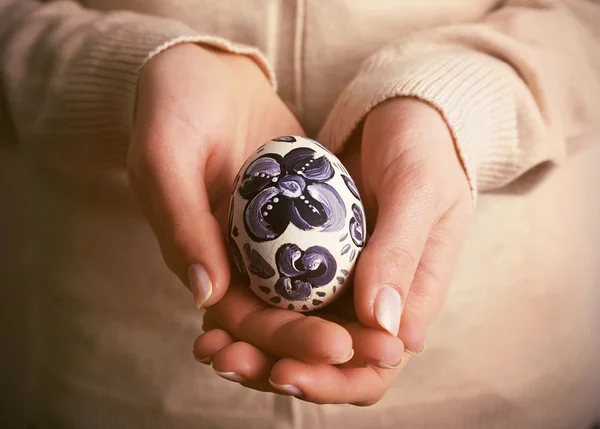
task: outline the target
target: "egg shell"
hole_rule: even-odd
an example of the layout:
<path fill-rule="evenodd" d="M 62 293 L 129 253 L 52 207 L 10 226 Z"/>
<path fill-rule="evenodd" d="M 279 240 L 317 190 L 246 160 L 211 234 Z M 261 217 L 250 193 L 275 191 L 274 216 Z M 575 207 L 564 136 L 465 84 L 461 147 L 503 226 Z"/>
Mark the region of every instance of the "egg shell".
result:
<path fill-rule="evenodd" d="M 348 172 L 338 158 L 315 140 L 296 136 L 283 136 L 264 144 L 244 163 L 235 180 L 230 202 L 228 234 L 230 247 L 239 270 L 246 278 L 252 291 L 263 300 L 273 306 L 304 312 L 324 307 L 339 298 L 351 284 L 353 272 L 366 235 L 364 209 L 357 189 Z"/>

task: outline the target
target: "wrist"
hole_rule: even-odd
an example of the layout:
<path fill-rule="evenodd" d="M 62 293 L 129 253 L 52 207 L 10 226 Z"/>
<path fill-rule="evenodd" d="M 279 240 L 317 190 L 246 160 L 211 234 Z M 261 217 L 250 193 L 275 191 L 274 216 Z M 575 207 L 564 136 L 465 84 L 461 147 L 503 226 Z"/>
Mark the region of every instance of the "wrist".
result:
<path fill-rule="evenodd" d="M 373 126 L 378 127 L 384 126 L 385 132 L 379 132 L 381 144 L 397 143 L 401 152 L 409 152 L 414 163 L 426 166 L 431 169 L 444 172 L 442 179 L 447 185 L 451 182 L 456 184 L 456 191 L 472 198 L 473 194 L 469 185 L 468 176 L 451 129 L 440 111 L 429 103 L 414 97 L 396 97 L 383 102 L 372 109 L 365 121 L 365 127 Z M 394 156 L 390 151 L 389 156 Z"/>
<path fill-rule="evenodd" d="M 390 129 L 396 139 L 401 139 L 405 147 L 414 145 L 430 147 L 429 149 L 438 149 L 433 152 L 430 150 L 424 151 L 424 154 L 432 154 L 450 150 L 456 154 L 456 148 L 451 131 L 441 113 L 432 105 L 427 102 L 414 97 L 397 97 L 385 101 L 373 108 L 367 117 L 365 125 L 372 121 L 378 124 L 393 124 Z"/>

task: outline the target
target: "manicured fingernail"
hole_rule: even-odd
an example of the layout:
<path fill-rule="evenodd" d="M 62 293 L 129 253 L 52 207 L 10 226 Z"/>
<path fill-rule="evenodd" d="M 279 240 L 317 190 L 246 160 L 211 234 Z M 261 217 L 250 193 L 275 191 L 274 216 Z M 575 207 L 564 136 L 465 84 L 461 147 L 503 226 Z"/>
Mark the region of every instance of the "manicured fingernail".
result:
<path fill-rule="evenodd" d="M 211 366 L 211 367 L 216 374 L 221 377 L 230 381 L 239 383 L 244 381 L 246 379 L 240 375 L 234 372 L 221 372 L 215 369 L 214 366 L 214 362 Z"/>
<path fill-rule="evenodd" d="M 374 308 L 375 317 L 378 323 L 388 332 L 395 337 L 398 335 L 402 305 L 401 298 L 398 290 L 392 286 L 385 286 L 379 292 L 375 301 Z"/>
<path fill-rule="evenodd" d="M 334 364 L 342 364 L 347 362 L 351 360 L 354 356 L 354 349 L 351 349 L 349 356 L 348 356 L 345 358 L 340 358 L 342 359 L 336 358 L 331 358 L 327 360 L 331 362 Z"/>
<path fill-rule="evenodd" d="M 383 362 L 377 362 L 377 364 L 380 368 L 387 369 L 395 369 L 399 368 L 402 364 L 404 360 L 404 358 L 401 358 L 400 360 L 395 363 L 391 364 L 390 364 Z"/>
<path fill-rule="evenodd" d="M 207 364 L 207 365 L 212 363 L 213 359 L 212 357 L 198 358 L 197 359 L 194 355 L 194 359 L 198 362 L 202 363 L 203 364 Z"/>
<path fill-rule="evenodd" d="M 187 271 L 189 280 L 190 288 L 197 306 L 199 309 L 209 299 L 212 293 L 212 284 L 207 272 L 201 264 L 193 264 L 189 266 Z"/>
<path fill-rule="evenodd" d="M 302 396 L 302 392 L 296 386 L 289 384 L 280 384 L 274 383 L 269 377 L 269 382 L 273 388 L 295 397 L 300 397 Z"/>
<path fill-rule="evenodd" d="M 427 345 L 428 344 L 424 343 L 420 350 L 416 352 L 414 352 L 408 349 L 405 349 L 405 352 L 413 356 L 418 356 L 422 354 L 423 354 L 426 349 Z"/>

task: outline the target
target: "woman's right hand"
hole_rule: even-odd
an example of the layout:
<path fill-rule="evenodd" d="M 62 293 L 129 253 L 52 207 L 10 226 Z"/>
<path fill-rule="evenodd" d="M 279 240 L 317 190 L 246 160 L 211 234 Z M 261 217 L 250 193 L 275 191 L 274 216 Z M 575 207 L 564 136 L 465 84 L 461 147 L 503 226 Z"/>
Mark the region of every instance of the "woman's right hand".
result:
<path fill-rule="evenodd" d="M 257 147 L 274 137 L 286 134 L 304 134 L 298 121 L 277 95 L 265 75 L 254 61 L 246 56 L 229 54 L 186 43 L 172 47 L 157 55 L 146 64 L 139 77 L 136 111 L 128 157 L 128 173 L 133 190 L 157 238 L 166 264 L 191 291 L 198 307 L 212 305 L 222 298 L 230 282 L 230 268 L 224 240 L 229 199 L 233 182 L 238 169 Z"/>

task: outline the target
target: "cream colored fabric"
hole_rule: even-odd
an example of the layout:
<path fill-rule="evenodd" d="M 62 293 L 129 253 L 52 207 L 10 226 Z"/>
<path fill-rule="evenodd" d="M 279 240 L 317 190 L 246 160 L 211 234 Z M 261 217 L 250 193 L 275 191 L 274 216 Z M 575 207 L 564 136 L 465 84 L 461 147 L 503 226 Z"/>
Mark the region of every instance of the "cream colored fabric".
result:
<path fill-rule="evenodd" d="M 4 98 L 23 145 L 58 168 L 80 170 L 122 167 L 127 146 L 137 74 L 146 60 L 167 47 L 183 41 L 196 41 L 251 55 L 272 79 L 273 68 L 281 81 L 281 96 L 295 111 L 308 133 L 314 135 L 337 152 L 356 125 L 375 104 L 394 96 L 414 96 L 430 102 L 442 112 L 450 125 L 474 191 L 500 188 L 542 161 L 560 161 L 568 150 L 566 140 L 596 130 L 600 100 L 600 2 L 593 0 L 422 1 L 383 0 L 374 4 L 365 0 L 227 1 L 222 2 L 149 0 L 144 2 L 108 0 L 88 0 L 82 3 L 92 9 L 83 9 L 73 1 L 56 1 L 10 0 L 0 5 L 0 29 Z"/>
<path fill-rule="evenodd" d="M 31 262 L 24 276 L 31 283 L 33 371 L 36 388 L 31 405 L 36 427 L 143 428 L 340 428 L 582 428 L 600 408 L 600 365 L 598 248 L 598 191 L 600 71 L 600 5 L 588 0 L 454 1 L 278 0 L 178 1 L 88 0 L 82 7 L 71 1 L 4 0 L 0 5 L 0 43 L 3 114 L 13 122 L 29 177 Z M 147 58 L 181 40 L 208 43 L 255 58 L 310 134 L 338 151 L 354 127 L 374 105 L 386 98 L 407 95 L 422 98 L 438 108 L 449 123 L 475 191 L 497 191 L 480 195 L 476 219 L 445 309 L 431 331 L 428 354 L 414 361 L 381 403 L 366 410 L 347 406 L 315 406 L 292 399 L 254 392 L 220 379 L 191 359 L 191 344 L 199 329 L 201 316 L 182 287 L 164 266 L 149 228 L 136 209 L 123 172 L 137 74 Z M 519 177 L 542 162 L 564 161 L 557 169 L 542 168 Z"/>

